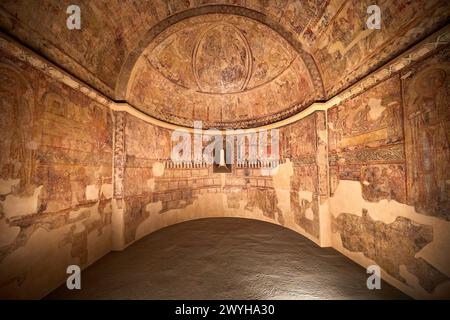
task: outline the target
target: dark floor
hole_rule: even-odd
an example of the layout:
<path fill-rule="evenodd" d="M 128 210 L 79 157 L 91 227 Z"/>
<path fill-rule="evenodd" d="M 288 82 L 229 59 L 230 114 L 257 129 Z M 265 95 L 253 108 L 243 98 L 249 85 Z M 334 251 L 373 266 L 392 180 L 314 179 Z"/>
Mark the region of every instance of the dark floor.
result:
<path fill-rule="evenodd" d="M 165 228 L 146 237 L 121 252 L 112 252 L 82 272 L 82 289 L 70 291 L 63 285 L 46 297 L 52 299 L 404 299 L 408 297 L 383 281 L 381 290 L 368 290 L 366 286 L 367 275 L 365 269 L 350 260 L 331 248 L 321 248 L 297 233 L 273 224 L 252 220 L 232 218 L 213 218 L 187 222 Z"/>

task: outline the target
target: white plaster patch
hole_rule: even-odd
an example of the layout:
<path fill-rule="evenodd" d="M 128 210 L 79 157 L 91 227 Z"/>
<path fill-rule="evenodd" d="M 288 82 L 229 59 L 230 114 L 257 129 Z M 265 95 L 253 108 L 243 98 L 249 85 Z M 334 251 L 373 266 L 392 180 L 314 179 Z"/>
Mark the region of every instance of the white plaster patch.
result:
<path fill-rule="evenodd" d="M 381 99 L 374 98 L 370 98 L 368 102 L 368 104 L 370 107 L 369 116 L 371 119 L 372 120 L 377 120 L 382 114 L 385 111 L 386 107 L 384 107 L 381 103 Z"/>
<path fill-rule="evenodd" d="M 303 199 L 309 201 L 307 202 L 312 202 L 313 198 L 313 192 L 305 190 L 300 190 L 302 191 L 298 191 L 298 195 L 300 199 Z"/>
<path fill-rule="evenodd" d="M 124 249 L 124 223 L 125 219 L 124 217 L 125 207 L 122 199 L 118 200 L 113 198 L 112 203 L 112 215 L 111 219 L 112 237 L 112 250 L 120 250 Z"/>
<path fill-rule="evenodd" d="M 165 168 L 163 163 L 157 162 L 156 161 L 153 165 L 152 170 L 153 174 L 155 177 L 159 177 L 163 176 Z"/>
<path fill-rule="evenodd" d="M 275 189 L 276 194 L 278 203 L 277 207 L 280 209 L 283 215 L 289 215 L 291 211 L 290 202 L 290 190 Z"/>
<path fill-rule="evenodd" d="M 326 143 L 328 138 L 327 137 L 327 131 L 325 130 L 318 130 L 318 136 L 321 141 Z"/>
<path fill-rule="evenodd" d="M 314 219 L 314 214 L 312 209 L 311 208 L 307 208 L 309 209 L 305 210 L 305 217 L 310 220 L 313 221 Z"/>
<path fill-rule="evenodd" d="M 319 218 L 320 226 L 320 245 L 323 247 L 330 247 L 331 245 L 331 215 L 329 211 L 329 204 L 328 200 L 319 205 L 319 210 L 320 220 Z"/>
<path fill-rule="evenodd" d="M 33 195 L 26 197 L 11 195 L 6 196 L 5 200 L 1 202 L 3 207 L 3 211 L 6 217 L 11 217 L 28 215 L 32 214 L 37 213 L 38 209 L 39 196 L 41 192 L 43 186 L 38 186 L 40 187 L 35 188 Z"/>
<path fill-rule="evenodd" d="M 152 192 L 153 191 L 155 190 L 155 179 L 153 178 L 149 179 L 147 181 L 147 186 L 148 190 Z"/>
<path fill-rule="evenodd" d="M 375 220 L 388 224 L 393 223 L 398 216 L 400 212 L 405 212 L 404 217 L 414 213 L 414 209 L 411 207 L 400 203 L 394 200 L 381 200 L 377 202 L 369 202 L 363 199 L 361 185 L 359 181 L 340 180 L 334 194 L 330 199 L 330 205 L 334 217 L 337 217 L 339 214 L 344 212 L 360 216 L 362 216 L 362 210 L 363 208 L 368 210 L 370 216 Z"/>
<path fill-rule="evenodd" d="M 88 254 L 88 265 L 94 262 L 109 252 L 111 247 L 111 226 L 107 226 L 103 228 L 101 233 L 96 232 L 92 232 L 88 234 L 87 238 Z"/>
<path fill-rule="evenodd" d="M 427 245 L 420 251 L 416 254 L 415 258 L 422 258 L 428 261 L 439 270 L 445 274 L 450 278 L 450 260 L 448 254 L 450 251 L 450 222 L 441 220 L 442 221 L 436 221 L 433 225 L 433 241 Z"/>
<path fill-rule="evenodd" d="M 151 203 L 147 204 L 145 208 L 145 211 L 149 213 L 150 213 L 150 215 L 158 213 L 162 210 L 162 201 L 157 201 L 159 202 Z"/>
<path fill-rule="evenodd" d="M 89 185 L 87 186 L 86 187 L 86 192 L 85 190 L 86 199 L 89 201 L 94 200 L 92 201 L 97 201 L 99 198 L 99 187 L 98 189 L 97 185 Z"/>
<path fill-rule="evenodd" d="M 102 184 L 100 193 L 106 199 L 111 199 L 113 194 L 113 185 L 111 184 Z"/>
<path fill-rule="evenodd" d="M 273 184 L 275 189 L 286 190 L 290 190 L 290 178 L 293 174 L 293 165 L 289 159 L 287 159 L 286 163 L 281 164 L 276 168 L 274 170 L 273 180 Z"/>
<path fill-rule="evenodd" d="M 276 174 L 277 172 L 277 168 L 262 168 L 260 170 L 261 172 L 261 176 L 272 176 Z"/>
<path fill-rule="evenodd" d="M 135 239 L 137 240 L 147 235 L 153 231 L 154 227 L 154 214 L 158 214 L 162 209 L 162 201 L 158 201 L 158 202 L 146 204 L 145 211 L 150 213 L 149 217 L 138 226 L 136 230 L 136 237 Z"/>
<path fill-rule="evenodd" d="M 20 179 L 7 179 L 9 180 L 0 179 L 0 195 L 4 195 L 8 194 L 12 192 L 12 188 L 16 186 L 20 183 Z"/>

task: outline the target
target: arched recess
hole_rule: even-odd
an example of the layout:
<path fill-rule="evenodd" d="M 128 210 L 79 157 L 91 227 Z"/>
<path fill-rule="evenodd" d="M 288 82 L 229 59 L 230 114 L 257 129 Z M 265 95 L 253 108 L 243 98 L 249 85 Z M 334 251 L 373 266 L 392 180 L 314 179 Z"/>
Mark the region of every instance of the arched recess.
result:
<path fill-rule="evenodd" d="M 127 89 L 133 68 L 143 52 L 154 39 L 162 32 L 171 26 L 183 20 L 201 15 L 214 14 L 227 14 L 240 16 L 252 19 L 267 26 L 276 32 L 292 46 L 303 60 L 307 67 L 311 75 L 317 95 L 315 101 L 322 101 L 325 97 L 323 82 L 317 65 L 312 55 L 304 50 L 301 43 L 295 37 L 292 33 L 288 31 L 275 20 L 264 14 L 254 10 L 242 7 L 231 5 L 208 5 L 200 7 L 194 8 L 177 13 L 163 20 L 149 30 L 135 48 L 128 56 L 125 62 L 122 66 L 115 89 L 115 100 L 123 102 L 126 98 Z"/>
<path fill-rule="evenodd" d="M 319 221 L 316 216 L 307 218 L 310 226 L 302 227 L 302 214 L 290 212 L 290 178 L 293 174 L 292 163 L 282 164 L 279 177 L 273 178 L 260 174 L 261 170 L 247 168 L 228 174 L 214 173 L 211 168 L 189 168 L 172 167 L 156 176 L 152 171 L 156 166 L 164 168 L 159 158 L 147 150 L 142 150 L 137 144 L 125 143 L 127 157 L 140 160 L 145 168 L 125 168 L 124 182 L 125 190 L 123 212 L 124 222 L 123 226 L 125 246 L 150 233 L 166 226 L 185 221 L 209 217 L 240 217 L 266 221 L 284 226 L 304 235 L 317 243 L 322 244 L 321 236 L 316 231 L 320 229 Z M 158 36 L 174 25 L 202 15 L 225 14 L 249 19 L 276 33 L 277 38 L 282 39 L 290 45 L 305 65 L 315 92 L 314 100 L 321 100 L 325 97 L 321 77 L 313 57 L 303 49 L 301 43 L 278 23 L 262 13 L 249 9 L 227 5 L 209 5 L 181 12 L 162 21 L 151 29 L 130 54 L 122 67 L 116 87 L 116 100 L 126 100 L 131 79 L 145 50 L 154 43 Z M 162 149 L 162 136 L 169 134 L 139 121 L 126 117 L 125 140 L 142 141 L 141 145 L 146 145 L 148 136 L 159 136 L 159 145 L 153 149 Z M 249 121 L 248 126 L 238 128 L 252 128 L 258 126 L 262 123 Z M 283 119 L 293 115 L 283 111 L 281 115 Z M 299 109 L 289 109 L 289 112 L 299 113 Z M 158 121 L 172 123 L 163 119 L 155 117 Z M 293 198 L 295 199 L 298 192 L 295 188 Z M 277 121 L 271 118 L 269 123 Z M 143 158 L 148 160 L 144 165 Z M 188 130 L 191 126 L 185 125 Z"/>
<path fill-rule="evenodd" d="M 324 149 L 317 150 L 321 140 L 325 116 L 324 111 L 317 111 L 296 122 L 280 128 L 279 159 L 275 164 L 246 162 L 242 165 L 232 165 L 230 173 L 216 173 L 208 163 L 194 164 L 188 161 L 184 163 L 175 163 L 169 160 L 173 145 L 172 130 L 149 123 L 131 115 L 118 112 L 123 117 L 124 147 L 121 157 L 126 157 L 129 161 L 123 168 L 124 204 L 119 215 L 124 217 L 124 242 L 125 246 L 150 233 L 171 224 L 194 219 L 210 217 L 242 217 L 266 221 L 285 226 L 324 246 L 329 245 L 326 232 L 328 223 L 328 213 L 326 205 L 322 206 L 326 198 L 326 194 L 320 194 L 319 185 L 325 183 L 326 175 L 320 174 L 325 168 L 324 163 L 320 162 L 325 156 Z M 286 137 L 290 137 L 303 147 L 292 150 Z M 210 139 L 203 139 L 202 149 L 209 146 Z M 149 141 L 148 137 L 156 137 Z M 193 136 L 190 141 L 196 141 Z M 247 143 L 253 143 L 251 138 Z"/>
<path fill-rule="evenodd" d="M 231 208 L 227 203 L 227 195 L 223 193 L 211 193 L 200 199 L 189 206 L 183 208 L 162 213 L 160 213 L 157 206 L 151 207 L 147 206 L 148 217 L 132 230 L 125 228 L 125 239 L 128 239 L 124 245 L 127 246 L 150 234 L 159 230 L 179 223 L 201 219 L 214 218 L 243 218 L 258 221 L 262 221 L 283 227 L 294 231 L 321 246 L 329 246 L 323 240 L 316 238 L 307 232 L 300 226 L 287 217 L 286 221 L 275 219 L 260 212 L 259 208 L 246 208 L 242 207 L 236 208 Z"/>

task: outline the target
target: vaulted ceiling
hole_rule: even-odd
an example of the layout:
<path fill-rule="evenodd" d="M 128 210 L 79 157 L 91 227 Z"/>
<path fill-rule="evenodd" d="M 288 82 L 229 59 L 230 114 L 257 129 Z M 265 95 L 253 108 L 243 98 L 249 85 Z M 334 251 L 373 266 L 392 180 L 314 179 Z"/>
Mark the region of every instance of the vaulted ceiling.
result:
<path fill-rule="evenodd" d="M 192 127 L 194 119 L 202 121 L 204 127 L 229 128 L 251 127 L 256 122 L 272 122 L 274 116 L 294 112 L 323 97 L 323 88 L 319 77 L 314 81 L 311 73 L 318 75 L 317 68 L 312 58 L 304 52 L 299 53 L 282 37 L 270 28 L 259 22 L 242 16 L 227 14 L 209 14 L 189 18 L 172 25 L 161 33 L 146 47 L 132 69 L 129 76 L 125 76 L 128 90 L 125 94 L 126 100 L 143 111 L 159 119 Z"/>
<path fill-rule="evenodd" d="M 251 127 L 279 120 L 305 108 L 313 102 L 328 99 L 447 23 L 450 16 L 450 6 L 446 0 L 276 0 L 231 0 L 219 1 L 197 0 L 164 0 L 145 1 L 101 0 L 55 1 L 2 0 L 0 4 L 0 26 L 2 30 L 113 100 L 125 100 L 145 113 L 165 121 L 192 127 L 194 120 L 202 120 L 210 127 Z M 67 7 L 73 3 L 81 7 L 82 30 L 70 30 L 66 27 Z M 382 23 L 380 30 L 367 30 L 367 7 L 375 2 L 381 7 Z"/>

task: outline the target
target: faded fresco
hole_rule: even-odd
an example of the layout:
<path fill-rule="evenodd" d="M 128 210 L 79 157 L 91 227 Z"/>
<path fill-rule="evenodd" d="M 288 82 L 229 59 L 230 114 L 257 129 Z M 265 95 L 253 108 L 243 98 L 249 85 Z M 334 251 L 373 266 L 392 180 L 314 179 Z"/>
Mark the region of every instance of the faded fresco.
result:
<path fill-rule="evenodd" d="M 285 157 L 289 158 L 293 167 L 293 173 L 290 179 L 290 206 L 296 223 L 304 229 L 311 235 L 320 239 L 320 228 L 319 209 L 320 203 L 326 199 L 328 195 L 326 171 L 326 149 L 323 144 L 326 144 L 325 114 L 324 112 L 317 112 L 309 116 L 288 126 L 281 131 L 282 149 L 281 154 Z"/>
<path fill-rule="evenodd" d="M 415 207 L 418 212 L 450 221 L 450 172 L 449 168 L 450 158 L 450 109 L 449 105 L 450 95 L 450 50 L 447 48 L 435 56 L 404 72 L 408 75 L 404 80 L 404 114 L 407 166 L 407 180 L 408 202 Z"/>
<path fill-rule="evenodd" d="M 354 98 L 346 101 L 328 111 L 328 130 L 330 177 L 330 190 L 332 195 L 339 184 L 339 180 L 349 180 L 360 181 L 363 191 L 364 198 L 370 201 L 377 201 L 383 199 L 394 199 L 402 203 L 406 203 L 405 169 L 400 79 L 397 75 Z"/>
<path fill-rule="evenodd" d="M 40 298 L 65 281 L 67 265 L 75 264 L 85 268 L 111 250 L 120 250 L 154 231 L 179 222 L 201 218 L 230 216 L 261 220 L 289 228 L 322 246 L 331 246 L 364 267 L 375 264 L 381 267 L 384 279 L 414 298 L 450 298 L 449 138 L 449 72 L 448 26 L 414 47 L 410 47 L 448 22 L 450 8 L 446 1 L 377 1 L 382 9 L 382 29 L 376 32 L 365 28 L 367 1 L 347 0 L 307 1 L 162 1 L 109 2 L 109 6 L 91 1 L 81 1 L 84 29 L 68 33 L 64 26 L 66 2 L 43 1 L 39 4 L 4 0 L 0 5 L 0 49 L 0 298 Z M 257 128 L 268 123 L 279 129 L 279 162 L 268 168 L 260 161 L 235 164 L 225 173 L 217 173 L 209 163 L 171 162 L 173 124 L 191 127 L 195 119 L 203 121 L 203 128 Z M 21 41 L 36 52 L 23 48 L 6 34 Z M 226 153 L 236 158 L 237 151 L 226 146 Z M 309 108 L 314 101 L 324 101 Z"/>
<path fill-rule="evenodd" d="M 413 274 L 418 279 L 420 286 L 424 288 L 427 292 L 432 293 L 438 285 L 450 280 L 450 278 L 438 270 L 422 258 L 415 258 L 416 254 L 426 246 L 433 241 L 433 231 L 432 227 L 415 223 L 409 219 L 402 217 L 397 217 L 393 223 L 387 224 L 379 221 L 375 221 L 368 215 L 367 210 L 363 210 L 362 217 L 346 213 L 340 214 L 337 218 L 334 225 L 336 231 L 340 232 L 341 237 L 344 247 L 351 251 L 358 252 L 362 252 L 365 256 L 374 261 L 382 268 L 391 275 L 403 283 L 407 284 L 406 279 L 402 276 L 401 267 L 405 267 L 409 273 Z"/>
<path fill-rule="evenodd" d="M 6 52 L 0 51 L 0 129 L 1 135 L 0 152 L 0 297 L 41 297 L 60 284 L 66 277 L 65 270 L 68 265 L 75 264 L 85 267 L 109 251 L 111 235 L 112 161 L 112 124 L 109 110 L 86 97 L 81 93 L 68 88 L 28 66 L 9 57 Z"/>
<path fill-rule="evenodd" d="M 212 165 L 203 164 L 195 166 L 177 166 L 171 162 L 170 158 L 172 147 L 171 137 L 172 131 L 150 125 L 132 116 L 125 116 L 125 157 L 123 187 L 124 185 L 125 218 L 125 243 L 136 241 L 136 231 L 140 225 L 148 220 L 152 212 L 156 210 L 158 215 L 166 215 L 180 209 L 186 209 L 204 195 L 213 196 L 225 196 L 227 207 L 238 210 L 257 211 L 269 219 L 282 221 L 281 211 L 277 207 L 277 199 L 271 182 L 272 178 L 261 174 L 261 169 L 239 168 L 235 166 L 231 174 L 225 174 L 213 173 Z M 205 139 L 203 149 L 209 140 Z M 149 136 L 159 138 L 149 140 Z"/>
<path fill-rule="evenodd" d="M 108 5 L 91 1 L 83 0 L 78 2 L 83 14 L 83 27 L 75 33 L 67 29 L 64 23 L 67 17 L 66 8 L 73 3 L 66 1 L 42 1 L 38 3 L 4 0 L 0 6 L 0 26 L 14 35 L 22 41 L 30 44 L 33 49 L 61 65 L 66 65 L 70 72 L 94 87 L 113 95 L 121 70 L 127 68 L 127 57 L 139 48 L 140 43 L 145 43 L 149 36 L 153 36 L 167 27 L 166 19 L 171 19 L 172 24 L 183 20 L 186 16 L 193 17 L 207 13 L 224 13 L 250 17 L 285 32 L 289 32 L 299 37 L 308 25 L 320 19 L 329 1 L 263 1 L 259 0 L 245 1 L 226 0 L 222 1 L 195 1 L 191 0 L 149 1 L 140 0 L 129 4 L 116 0 L 109 1 Z"/>
<path fill-rule="evenodd" d="M 318 63 L 325 89 L 329 97 L 394 57 L 403 50 L 434 30 L 443 25 L 450 15 L 450 7 L 446 1 L 437 0 L 395 1 L 390 0 L 376 1 L 381 11 L 381 26 L 380 30 L 367 28 L 366 23 L 368 19 L 367 8 L 375 2 L 367 0 L 350 0 L 346 1 L 331 1 L 333 3 L 341 2 L 341 5 L 337 11 L 332 11 L 335 15 L 330 19 L 321 20 L 322 25 L 312 35 L 318 39 L 311 43 L 315 48 L 314 55 Z"/>
<path fill-rule="evenodd" d="M 201 120 L 204 127 L 222 128 L 227 127 L 249 127 L 271 122 L 297 111 L 311 103 L 315 98 L 317 93 L 307 65 L 289 43 L 268 27 L 253 20 L 231 15 L 209 15 L 188 19 L 172 26 L 158 37 L 145 51 L 135 67 L 134 77 L 130 82 L 127 100 L 144 112 L 164 121 L 192 127 L 194 120 Z"/>
<path fill-rule="evenodd" d="M 299 1 L 295 0 L 277 1 L 258 0 L 240 1 L 231 0 L 215 1 L 172 0 L 168 1 L 137 1 L 127 4 L 117 0 L 112 0 L 106 4 L 83 0 L 78 2 L 83 13 L 83 27 L 75 32 L 68 30 L 64 23 L 67 17 L 66 10 L 71 3 L 67 1 L 57 2 L 48 0 L 33 3 L 23 0 L 3 0 L 0 6 L 0 27 L 59 65 L 63 65 L 74 75 L 111 97 L 125 99 L 115 91 L 121 81 L 121 73 L 129 71 L 135 63 L 134 54 L 139 55 L 149 42 L 171 25 L 190 17 L 211 14 L 227 14 L 246 17 L 267 25 L 281 34 L 298 49 L 311 52 L 317 62 L 323 78 L 323 84 L 329 97 L 387 61 L 439 27 L 444 25 L 449 18 L 450 8 L 445 0 L 395 1 L 389 0 L 377 1 L 382 11 L 382 30 L 367 30 L 365 23 L 368 17 L 366 8 L 374 3 L 367 0 L 321 0 Z M 255 70 L 267 70 L 266 66 L 257 64 Z M 245 64 L 236 70 L 245 71 Z"/>
<path fill-rule="evenodd" d="M 330 210 L 332 221 L 333 246 L 364 265 L 377 264 L 403 290 L 416 297 L 449 296 L 450 259 L 446 256 L 439 258 L 440 252 L 448 251 L 450 228 L 448 224 L 449 201 L 448 197 L 449 145 L 448 128 L 449 122 L 448 91 L 449 53 L 448 48 L 437 52 L 431 57 L 376 85 L 365 92 L 343 102 L 338 106 L 328 110 L 328 129 L 330 200 Z"/>
<path fill-rule="evenodd" d="M 144 228 L 153 228 L 167 219 L 186 219 L 197 217 L 221 215 L 232 216 L 244 216 L 281 224 L 307 234 L 316 241 L 320 243 L 320 204 L 327 199 L 327 188 L 325 134 L 325 112 L 319 112 L 282 129 L 281 134 L 285 140 L 287 135 L 291 142 L 286 145 L 282 141 L 279 151 L 284 153 L 278 167 L 271 170 L 263 170 L 259 164 L 236 165 L 237 152 L 234 152 L 235 162 L 230 173 L 214 173 L 212 164 L 173 164 L 170 159 L 172 131 L 150 125 L 132 116 L 125 115 L 124 172 L 123 184 L 124 214 L 124 240 L 127 245 L 141 237 Z M 207 145 L 209 139 L 204 139 L 203 148 Z M 150 136 L 158 137 L 157 140 L 148 140 Z M 244 155 L 249 156 L 248 145 Z"/>

